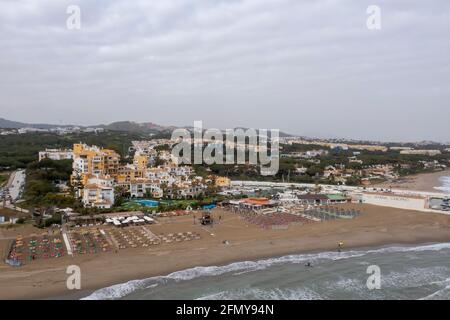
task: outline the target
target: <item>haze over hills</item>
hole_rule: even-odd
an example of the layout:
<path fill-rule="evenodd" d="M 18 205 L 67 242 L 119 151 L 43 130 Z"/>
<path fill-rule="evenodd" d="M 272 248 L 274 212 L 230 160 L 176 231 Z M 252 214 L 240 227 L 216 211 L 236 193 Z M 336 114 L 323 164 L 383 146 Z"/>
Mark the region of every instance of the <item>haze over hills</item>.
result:
<path fill-rule="evenodd" d="M 63 125 L 41 124 L 35 124 L 25 123 L 14 121 L 9 120 L 2 118 L 0 118 L 0 128 L 7 129 L 31 128 L 47 129 L 59 127 L 71 127 L 71 125 Z"/>
<path fill-rule="evenodd" d="M 8 120 L 0 117 L 0 128 L 7 129 L 32 128 L 42 129 L 63 128 L 71 127 L 90 128 L 88 127 L 103 128 L 108 130 L 117 131 L 142 132 L 159 132 L 169 130 L 175 128 L 170 126 L 163 126 L 149 122 L 143 123 L 139 123 L 128 121 L 113 122 L 113 123 L 105 125 L 103 124 L 88 126 L 75 125 L 71 124 L 60 125 L 52 124 L 40 124 L 26 123 Z"/>
<path fill-rule="evenodd" d="M 193 130 L 193 126 L 176 127 L 178 126 L 167 126 L 161 125 L 151 122 L 138 123 L 133 121 L 119 121 L 108 124 L 103 124 L 86 126 L 69 124 L 62 125 L 52 124 L 26 123 L 16 121 L 8 120 L 4 118 L 0 118 L 0 129 L 11 129 L 30 128 L 43 129 L 66 128 L 74 127 L 85 128 L 102 128 L 107 130 L 149 134 L 164 133 L 169 132 L 177 128 L 185 128 L 191 131 Z M 322 139 L 338 142 L 369 143 L 387 143 L 389 142 L 362 140 L 358 139 L 330 138 L 324 138 Z M 403 144 L 413 143 L 417 145 L 450 145 L 450 142 L 445 143 L 432 141 L 412 141 L 400 143 Z M 297 137 L 307 139 L 317 139 L 313 137 L 308 137 L 296 134 L 292 134 L 280 131 L 279 134 L 280 137 Z M 249 129 L 242 127 L 236 127 L 233 129 Z M 393 140 L 388 143 L 398 143 Z"/>
<path fill-rule="evenodd" d="M 44 124 L 40 124 L 24 123 L 0 118 L 0 128 L 5 129 L 35 128 L 40 129 L 65 128 L 71 127 L 90 128 L 103 128 L 107 130 L 116 131 L 136 132 L 141 133 L 157 133 L 169 131 L 173 130 L 177 128 L 185 128 L 192 131 L 193 127 L 191 126 L 180 127 L 172 126 L 165 126 L 156 124 L 151 122 L 147 122 L 139 123 L 131 121 L 121 121 L 115 122 L 105 125 L 106 124 L 93 125 L 89 126 L 73 125 L 65 124 L 67 125 Z M 280 137 L 292 136 L 296 136 L 291 134 L 280 132 Z M 248 129 L 246 128 L 238 128 L 241 129 Z"/>

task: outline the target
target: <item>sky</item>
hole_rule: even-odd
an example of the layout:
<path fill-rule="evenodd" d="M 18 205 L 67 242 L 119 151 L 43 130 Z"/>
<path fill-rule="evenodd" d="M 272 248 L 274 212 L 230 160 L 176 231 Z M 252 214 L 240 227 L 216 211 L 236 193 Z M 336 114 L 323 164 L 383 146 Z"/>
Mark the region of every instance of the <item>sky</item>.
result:
<path fill-rule="evenodd" d="M 195 120 L 202 120 L 205 127 L 222 128 L 244 127 L 276 129 L 295 134 L 319 137 L 364 139 L 388 141 L 416 141 L 421 140 L 450 141 L 450 0 L 309 0 L 38 0 L 0 0 L 0 117 L 21 122 L 90 125 L 120 121 L 152 122 L 164 125 L 191 126 Z M 80 7 L 80 29 L 67 28 L 67 20 L 74 16 L 66 10 L 71 4 Z M 372 4 L 380 8 L 380 29 L 367 28 L 367 20 L 374 18 L 366 10 Z"/>

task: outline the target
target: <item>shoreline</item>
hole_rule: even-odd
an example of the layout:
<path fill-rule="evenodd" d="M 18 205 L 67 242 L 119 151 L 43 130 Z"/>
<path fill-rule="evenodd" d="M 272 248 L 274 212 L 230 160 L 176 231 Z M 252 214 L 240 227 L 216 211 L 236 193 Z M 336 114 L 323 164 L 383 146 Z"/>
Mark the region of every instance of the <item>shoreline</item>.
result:
<path fill-rule="evenodd" d="M 301 255 L 325 253 L 331 253 L 337 251 L 329 250 L 307 250 L 309 251 L 291 252 L 280 255 L 270 256 L 263 256 L 253 259 L 239 260 L 241 261 L 232 260 L 222 264 L 212 265 L 201 265 L 173 271 L 165 274 L 152 275 L 142 278 L 131 279 L 123 282 L 114 283 L 114 284 L 96 288 L 94 289 L 82 289 L 78 292 L 70 294 L 66 294 L 59 296 L 43 298 L 43 300 L 74 300 L 72 299 L 81 300 L 87 298 L 95 292 L 99 290 L 118 285 L 122 285 L 134 281 L 144 281 L 158 277 L 166 277 L 176 272 L 187 271 L 199 267 L 216 267 L 221 268 L 235 263 L 254 262 L 265 261 L 263 260 L 282 258 L 291 255 Z M 386 243 L 380 245 L 376 244 L 368 246 L 358 246 L 347 248 L 347 250 L 343 250 L 342 253 L 353 251 L 366 251 L 397 247 L 411 248 L 432 245 L 443 244 L 447 243 L 450 244 L 450 241 L 446 242 L 421 242 L 399 243 Z"/>
<path fill-rule="evenodd" d="M 450 169 L 443 170 L 434 172 L 421 173 L 402 177 L 394 181 L 390 181 L 378 183 L 373 185 L 374 187 L 391 188 L 396 189 L 413 190 L 429 192 L 445 192 L 435 188 L 443 186 L 440 180 L 443 177 L 450 177 Z"/>
<path fill-rule="evenodd" d="M 261 260 L 289 255 L 331 251 L 336 251 L 338 241 L 344 241 L 344 252 L 349 250 L 400 245 L 420 245 L 430 243 L 450 243 L 450 216 L 433 213 L 427 213 L 361 204 L 356 205 L 364 213 L 352 220 L 338 220 L 290 226 L 288 230 L 279 230 L 263 229 L 247 222 L 231 212 L 215 211 L 222 214 L 222 222 L 210 229 L 196 225 L 193 230 L 192 217 L 179 217 L 171 222 L 152 226 L 152 233 L 163 233 L 194 230 L 201 232 L 201 239 L 184 243 L 162 245 L 149 249 L 138 248 L 122 250 L 117 253 L 112 252 L 36 261 L 19 268 L 0 266 L 0 299 L 78 299 L 86 297 L 96 290 L 134 280 L 145 279 L 199 266 L 222 266 L 236 262 Z M 69 291 L 66 287 L 67 276 L 66 271 L 67 266 L 76 264 L 81 267 L 81 291 Z M 224 244 L 225 239 L 230 244 Z"/>

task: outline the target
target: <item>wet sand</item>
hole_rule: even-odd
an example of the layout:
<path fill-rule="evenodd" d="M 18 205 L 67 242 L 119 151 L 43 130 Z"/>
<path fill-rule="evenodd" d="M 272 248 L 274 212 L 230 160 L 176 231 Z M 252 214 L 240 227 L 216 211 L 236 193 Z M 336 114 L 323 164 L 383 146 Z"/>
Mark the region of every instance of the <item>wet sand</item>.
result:
<path fill-rule="evenodd" d="M 13 268 L 4 264 L 0 264 L 0 299 L 28 299 L 63 298 L 76 299 L 87 295 L 93 290 L 135 279 L 139 279 L 168 274 L 175 271 L 197 266 L 222 265 L 237 261 L 252 260 L 303 252 L 336 250 L 338 241 L 345 241 L 344 250 L 352 248 L 379 246 L 394 244 L 412 244 L 436 242 L 450 242 L 450 216 L 445 215 L 373 206 L 364 204 L 346 205 L 361 210 L 363 214 L 351 220 L 339 220 L 292 226 L 287 230 L 265 230 L 255 225 L 249 224 L 234 213 L 216 210 L 214 214 L 223 216 L 221 222 L 212 228 L 193 224 L 192 216 L 180 217 L 149 227 L 156 234 L 162 233 L 195 231 L 201 233 L 201 239 L 187 242 L 160 245 L 147 249 L 141 248 L 120 250 L 118 254 L 114 252 L 36 261 L 19 268 Z M 66 288 L 66 267 L 74 264 L 80 266 L 82 291 L 71 291 Z M 4 245 L 7 237 L 13 236 L 16 231 L 9 230 L 0 243 Z M 223 244 L 226 239 L 230 244 Z"/>
<path fill-rule="evenodd" d="M 408 176 L 402 177 L 396 181 L 388 182 L 383 182 L 374 186 L 385 188 L 403 189 L 408 190 L 413 190 L 431 192 L 442 192 L 439 190 L 435 189 L 435 187 L 440 187 L 442 183 L 438 180 L 444 176 L 450 176 L 450 170 L 447 170 L 430 173 L 426 173 Z"/>

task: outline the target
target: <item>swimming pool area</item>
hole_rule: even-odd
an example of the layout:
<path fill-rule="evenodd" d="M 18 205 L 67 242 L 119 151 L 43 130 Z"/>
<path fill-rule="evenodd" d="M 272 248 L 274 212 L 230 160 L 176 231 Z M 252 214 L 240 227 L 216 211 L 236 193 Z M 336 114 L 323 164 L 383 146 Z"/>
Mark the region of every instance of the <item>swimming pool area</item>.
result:
<path fill-rule="evenodd" d="M 159 204 L 159 202 L 154 200 L 135 200 L 134 202 L 146 207 L 157 207 Z"/>

